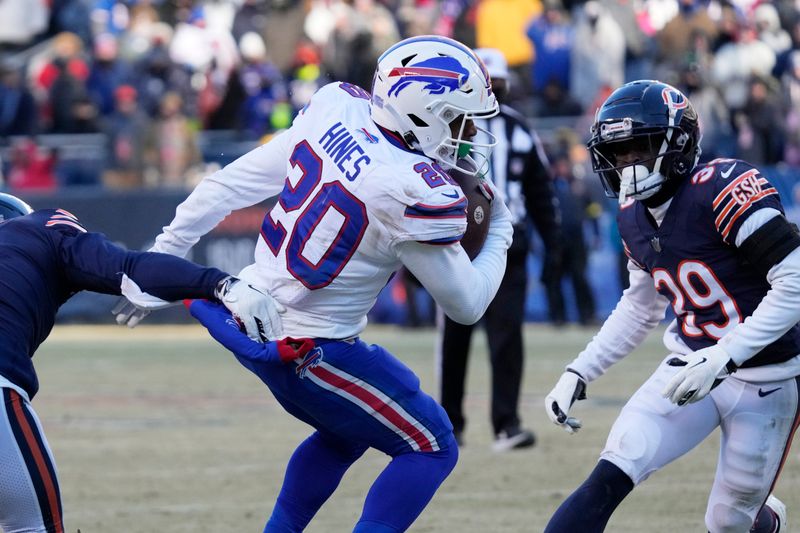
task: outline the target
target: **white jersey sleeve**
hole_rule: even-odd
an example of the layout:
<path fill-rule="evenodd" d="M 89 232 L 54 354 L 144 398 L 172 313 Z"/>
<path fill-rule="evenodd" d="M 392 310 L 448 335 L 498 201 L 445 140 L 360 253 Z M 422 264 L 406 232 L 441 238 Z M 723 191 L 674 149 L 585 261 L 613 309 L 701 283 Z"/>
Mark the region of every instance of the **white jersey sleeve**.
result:
<path fill-rule="evenodd" d="M 659 323 L 664 317 L 668 301 L 656 291 L 652 279 L 648 273 L 629 261 L 628 266 L 630 278 L 630 286 L 624 292 L 616 307 L 604 323 L 600 330 L 586 347 L 567 367 L 578 372 L 589 382 L 604 374 L 610 367 L 633 351 Z"/>
<path fill-rule="evenodd" d="M 458 186 L 451 182 L 449 177 L 442 172 L 436 175 L 443 185 L 432 188 L 428 187 L 422 177 L 413 173 L 410 165 L 404 174 L 398 170 L 397 182 L 375 194 L 376 208 L 370 211 L 381 221 L 391 235 L 392 244 L 413 241 L 437 245 L 447 245 L 460 241 L 466 229 L 466 214 L 467 200 Z M 420 162 L 434 172 L 433 166 Z"/>
<path fill-rule="evenodd" d="M 267 143 L 254 149 L 218 171 L 203 179 L 184 202 L 178 206 L 173 220 L 157 237 L 151 251 L 166 253 L 183 257 L 198 240 L 212 229 L 232 211 L 253 205 L 278 194 L 283 187 L 286 174 L 286 162 L 290 148 L 290 134 L 286 131 L 276 136 Z"/>

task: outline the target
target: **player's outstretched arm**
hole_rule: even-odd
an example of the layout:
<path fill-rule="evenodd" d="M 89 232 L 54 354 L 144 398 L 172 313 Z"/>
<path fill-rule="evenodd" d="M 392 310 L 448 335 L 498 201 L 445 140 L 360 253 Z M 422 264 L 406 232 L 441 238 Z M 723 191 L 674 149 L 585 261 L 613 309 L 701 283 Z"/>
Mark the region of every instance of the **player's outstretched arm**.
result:
<path fill-rule="evenodd" d="M 123 294 L 135 307 L 138 312 L 130 316 L 142 317 L 147 310 L 165 307 L 170 302 L 190 298 L 218 299 L 243 323 L 248 334 L 255 340 L 275 339 L 283 335 L 280 317 L 282 307 L 269 295 L 215 268 L 202 267 L 183 259 L 166 254 L 125 250 L 111 242 L 103 234 L 88 232 L 76 226 L 54 229 L 65 274 L 74 287 L 110 294 Z"/>
<path fill-rule="evenodd" d="M 650 275 L 629 261 L 628 265 L 630 285 L 624 292 L 617 305 L 593 339 L 586 347 L 567 367 L 576 371 L 589 383 L 603 374 L 613 365 L 633 351 L 660 322 L 664 317 L 668 301 L 656 291 Z"/>
<path fill-rule="evenodd" d="M 234 354 L 241 363 L 256 374 L 262 371 L 269 371 L 270 365 L 286 363 L 305 356 L 314 346 L 313 341 L 309 339 L 298 339 L 288 338 L 272 342 L 263 343 L 255 342 L 242 332 L 239 324 L 225 306 L 204 300 L 186 300 L 185 304 L 189 309 L 191 314 L 207 329 L 213 338 Z"/>
<path fill-rule="evenodd" d="M 410 241 L 399 244 L 398 249 L 400 260 L 421 283 L 450 318 L 462 324 L 473 324 L 480 319 L 496 294 L 505 271 L 507 250 L 511 243 L 513 231 L 510 212 L 496 194 L 492 205 L 491 219 L 487 238 L 478 256 L 472 262 L 460 245 L 438 246 Z"/>

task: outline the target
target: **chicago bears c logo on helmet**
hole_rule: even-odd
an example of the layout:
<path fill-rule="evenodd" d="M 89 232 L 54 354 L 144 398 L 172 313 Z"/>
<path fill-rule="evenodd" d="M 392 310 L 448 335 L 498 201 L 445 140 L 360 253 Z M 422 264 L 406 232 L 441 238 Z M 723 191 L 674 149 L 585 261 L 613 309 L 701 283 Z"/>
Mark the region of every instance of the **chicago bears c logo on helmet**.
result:
<path fill-rule="evenodd" d="M 688 101 L 684 95 L 679 91 L 671 87 L 665 87 L 662 91 L 662 98 L 669 110 L 670 116 L 675 116 L 679 110 L 685 109 L 688 105 Z"/>
<path fill-rule="evenodd" d="M 442 94 L 446 92 L 452 92 L 460 88 L 469 75 L 469 71 L 464 68 L 454 57 L 434 57 L 413 65 L 393 68 L 388 74 L 388 78 L 399 77 L 398 81 L 393 84 L 388 93 L 389 96 L 396 96 L 406 87 L 414 82 L 421 82 L 427 84 L 422 88 L 433 94 Z"/>

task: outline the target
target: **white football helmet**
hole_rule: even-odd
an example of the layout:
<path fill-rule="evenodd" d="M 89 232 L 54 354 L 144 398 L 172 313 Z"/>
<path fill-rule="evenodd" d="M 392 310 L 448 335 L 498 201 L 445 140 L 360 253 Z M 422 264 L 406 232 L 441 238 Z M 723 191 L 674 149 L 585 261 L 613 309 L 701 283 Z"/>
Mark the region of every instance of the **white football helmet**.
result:
<path fill-rule="evenodd" d="M 477 174 L 484 165 L 476 162 L 469 153 L 474 148 L 473 154 L 489 154 L 496 141 L 492 135 L 479 128 L 486 136 L 480 135 L 488 141 L 480 143 L 461 138 L 468 120 L 493 117 L 498 111 L 498 104 L 491 89 L 490 78 L 482 62 L 469 48 L 454 40 L 440 36 L 428 35 L 409 38 L 397 43 L 382 54 L 378 61 L 372 87 L 371 116 L 374 122 L 390 131 L 399 134 L 408 146 L 423 153 L 447 168 L 456 168 L 469 174 Z M 461 121 L 457 136 L 453 137 L 450 124 L 457 119 Z"/>

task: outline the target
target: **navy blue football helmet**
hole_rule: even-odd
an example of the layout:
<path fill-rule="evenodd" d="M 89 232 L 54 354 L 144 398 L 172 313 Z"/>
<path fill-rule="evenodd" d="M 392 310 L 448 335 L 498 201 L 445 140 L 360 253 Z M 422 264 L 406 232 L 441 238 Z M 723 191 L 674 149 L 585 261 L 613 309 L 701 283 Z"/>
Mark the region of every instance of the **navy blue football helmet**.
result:
<path fill-rule="evenodd" d="M 594 171 L 598 173 L 609 197 L 618 197 L 621 204 L 629 198 L 644 200 L 654 195 L 670 180 L 675 183 L 688 176 L 697 163 L 700 155 L 700 136 L 697 114 L 689 101 L 680 91 L 669 85 L 655 80 L 641 80 L 628 83 L 615 90 L 598 109 L 587 146 L 590 152 Z"/>
<path fill-rule="evenodd" d="M 26 215 L 32 213 L 33 209 L 28 204 L 16 197 L 9 194 L 0 193 L 0 222 L 13 218 Z"/>

